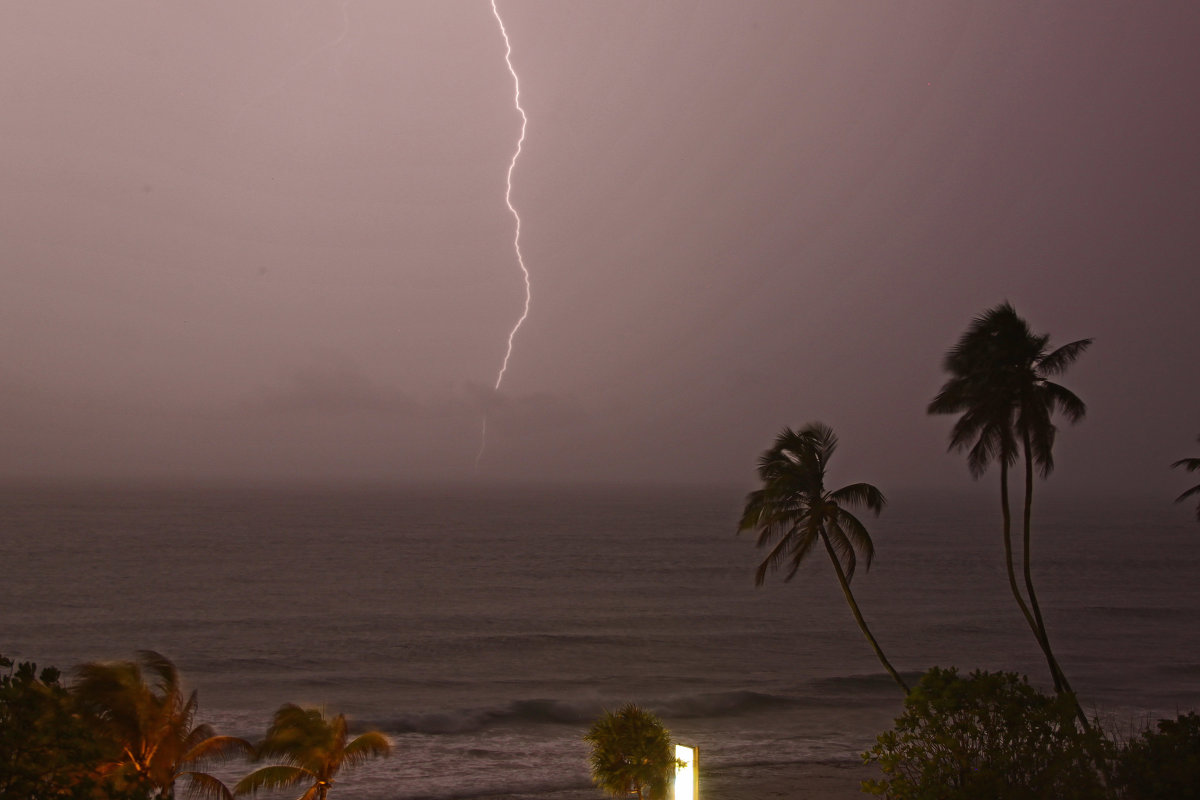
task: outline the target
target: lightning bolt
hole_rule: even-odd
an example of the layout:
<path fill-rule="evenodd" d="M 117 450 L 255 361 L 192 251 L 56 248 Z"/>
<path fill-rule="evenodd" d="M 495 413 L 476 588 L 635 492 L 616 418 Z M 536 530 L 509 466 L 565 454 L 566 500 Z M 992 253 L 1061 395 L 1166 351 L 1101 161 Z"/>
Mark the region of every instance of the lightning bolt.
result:
<path fill-rule="evenodd" d="M 512 48 L 506 29 L 495 0 L 490 0 L 491 8 L 505 43 L 505 61 L 514 84 L 514 105 L 522 120 L 520 134 L 506 173 L 505 203 L 514 220 L 515 226 L 513 248 L 523 277 L 525 293 L 522 313 L 508 334 L 505 354 L 492 391 L 499 391 L 513 351 L 514 339 L 528 316 L 531 302 L 531 292 L 530 273 L 525 264 L 520 246 L 521 218 L 512 201 L 512 176 L 522 151 L 528 122 L 528 118 L 520 102 L 520 90 L 519 77 L 511 61 Z M 487 417 L 485 412 L 482 423 L 480 447 L 475 460 L 476 471 L 486 447 Z"/>

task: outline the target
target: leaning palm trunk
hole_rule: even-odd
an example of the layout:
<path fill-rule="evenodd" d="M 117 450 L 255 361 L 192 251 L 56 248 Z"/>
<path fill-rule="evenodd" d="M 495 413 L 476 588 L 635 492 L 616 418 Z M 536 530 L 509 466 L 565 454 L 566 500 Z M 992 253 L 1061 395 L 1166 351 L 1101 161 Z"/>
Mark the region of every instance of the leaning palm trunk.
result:
<path fill-rule="evenodd" d="M 1029 486 L 1027 480 L 1026 493 L 1026 511 L 1023 561 L 1025 581 L 1031 600 L 1027 603 L 1018 586 L 1012 546 L 1011 527 L 1011 516 L 1008 487 L 1008 468 L 1006 463 L 1001 462 L 1000 469 L 1001 501 L 1006 572 L 1012 594 L 1023 616 L 1027 622 L 1046 658 L 1056 693 L 1070 690 L 1060 668 L 1050 649 L 1032 585 L 1030 574 L 1029 541 Z"/>
<path fill-rule="evenodd" d="M 911 691 L 895 669 L 887 659 L 878 643 L 867 626 L 851 590 L 845 573 L 835 551 L 823 529 L 820 535 L 823 543 L 833 563 L 838 580 L 847 602 L 858 625 L 874 651 L 877 657 L 886 670 L 907 695 Z"/>
<path fill-rule="evenodd" d="M 1036 624 L 1034 632 L 1043 651 L 1054 680 L 1056 692 L 1073 694 L 1073 690 L 1052 651 L 1032 580 L 1031 561 L 1031 531 L 1033 480 L 1034 469 L 1029 436 L 1026 432 L 1023 440 L 1025 460 L 1025 490 L 1023 514 L 1023 576 L 1033 614 L 1033 620 Z M 1076 714 L 1083 730 L 1090 730 L 1090 724 L 1077 699 L 1075 701 Z"/>
<path fill-rule="evenodd" d="M 1018 586 L 1015 570 L 1011 536 L 1011 515 L 1008 486 L 1008 465 L 1002 461 L 1000 467 L 1001 504 L 1003 526 L 1003 541 L 1005 553 L 1005 563 L 1010 589 L 1019 608 L 1035 636 L 1039 636 L 1039 628 Z M 1056 691 L 1060 691 L 1057 673 L 1052 666 L 1051 671 Z"/>

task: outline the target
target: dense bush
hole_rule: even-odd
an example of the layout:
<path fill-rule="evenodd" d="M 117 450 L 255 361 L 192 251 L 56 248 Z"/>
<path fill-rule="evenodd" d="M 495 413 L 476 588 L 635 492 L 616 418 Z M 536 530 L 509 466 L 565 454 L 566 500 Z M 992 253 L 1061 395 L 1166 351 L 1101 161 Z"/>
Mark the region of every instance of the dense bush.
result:
<path fill-rule="evenodd" d="M 1104 752 L 1105 742 L 1097 731 L 1082 732 L 1076 727 L 1074 698 L 1067 694 L 1049 697 L 1032 688 L 1025 678 L 1014 673 L 975 672 L 963 679 L 955 669 L 934 668 L 927 672 L 905 701 L 905 709 L 892 730 L 882 733 L 863 760 L 879 764 L 885 779 L 864 781 L 864 791 L 898 800 L 975 800 L 979 798 L 1046 799 L 1097 798 L 1106 794 L 1095 765 L 1097 754 Z"/>
<path fill-rule="evenodd" d="M 1116 759 L 1113 783 L 1122 798 L 1129 800 L 1195 800 L 1200 798 L 1200 717 L 1194 711 L 1173 720 L 1163 718 L 1157 724 L 1158 731 L 1147 730 L 1127 744 Z"/>
<path fill-rule="evenodd" d="M 113 744 L 98 736 L 89 719 L 79 712 L 71 695 L 61 682 L 61 672 L 51 667 L 40 670 L 31 662 L 14 663 L 0 655 L 0 758 L 0 800 L 22 800 L 51 797 L 66 800 L 120 799 L 144 797 L 145 792 L 138 787 L 125 785 L 104 773 L 103 766 L 120 756 Z"/>
<path fill-rule="evenodd" d="M 595 721 L 583 739 L 591 745 L 590 764 L 593 781 L 598 788 L 615 798 L 625 798 L 635 795 L 640 800 L 664 800 L 668 794 L 677 762 L 670 735 L 657 716 L 629 702 L 616 712 L 607 711 Z"/>

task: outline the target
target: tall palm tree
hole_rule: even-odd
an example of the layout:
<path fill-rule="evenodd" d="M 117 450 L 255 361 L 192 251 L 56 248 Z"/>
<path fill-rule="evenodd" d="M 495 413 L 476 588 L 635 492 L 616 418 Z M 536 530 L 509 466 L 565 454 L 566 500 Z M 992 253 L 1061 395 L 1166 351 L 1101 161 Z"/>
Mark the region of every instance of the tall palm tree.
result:
<path fill-rule="evenodd" d="M 391 746 L 387 736 L 377 731 L 368 731 L 349 741 L 347 721 L 342 713 L 329 720 L 322 710 L 286 704 L 278 709 L 264 739 L 258 746 L 258 758 L 271 757 L 281 759 L 282 764 L 263 767 L 251 773 L 237 783 L 233 792 L 238 795 L 254 794 L 263 789 L 279 789 L 303 785 L 307 787 L 298 800 L 325 800 L 330 787 L 343 767 L 353 767 L 370 759 L 390 756 Z"/>
<path fill-rule="evenodd" d="M 797 431 L 785 428 L 759 460 L 758 473 L 763 485 L 747 496 L 738 531 L 758 530 L 757 547 L 772 547 L 756 571 L 755 582 L 761 587 L 768 572 L 786 564 L 786 580 L 792 580 L 800 566 L 818 543 L 823 546 L 832 563 L 841 589 L 857 623 L 882 665 L 906 694 L 910 689 L 888 660 L 868 628 L 850 588 L 859 555 L 865 556 L 868 569 L 874 554 L 873 544 L 864 524 L 845 507 L 864 506 L 878 515 L 886 501 L 879 489 L 868 483 L 856 483 L 831 491 L 825 490 L 825 471 L 838 442 L 831 428 L 820 423 L 812 423 Z"/>
<path fill-rule="evenodd" d="M 677 762 L 669 733 L 655 715 L 629 702 L 616 712 L 606 712 L 592 726 L 583 739 L 591 744 L 590 765 L 593 782 L 603 791 L 616 798 L 625 798 L 635 793 L 639 800 L 662 800 L 666 797 Z"/>
<path fill-rule="evenodd" d="M 249 742 L 233 736 L 217 736 L 209 724 L 194 724 L 198 704 L 195 690 L 185 698 L 177 669 L 170 660 L 154 651 L 140 651 L 139 661 L 89 662 L 77 668 L 78 679 L 71 689 L 75 698 L 95 722 L 104 736 L 117 744 L 123 755 L 122 759 L 109 765 L 112 770 L 124 770 L 131 780 L 144 784 L 164 800 L 174 797 L 176 781 L 184 778 L 191 793 L 214 800 L 233 800 L 233 795 L 220 780 L 200 769 L 206 762 L 223 760 L 253 752 Z"/>
<path fill-rule="evenodd" d="M 1087 407 L 1074 393 L 1049 378 L 1062 374 L 1093 342 L 1086 338 L 1048 351 L 1049 335 L 1035 334 L 1007 301 L 980 314 L 945 357 L 942 368 L 951 375 L 928 407 L 929 414 L 961 414 L 951 430 L 949 449 L 968 451 L 968 465 L 973 477 L 979 478 L 993 460 L 999 464 L 1002 520 L 1006 568 L 1011 592 L 1046 658 L 1056 691 L 1071 692 L 1070 684 L 1053 654 L 1032 579 L 1031 529 L 1034 468 L 1045 478 L 1053 471 L 1053 447 L 1057 431 L 1052 415 L 1060 412 L 1071 424 L 1083 419 Z M 1028 602 L 1018 586 L 1015 575 L 1007 473 L 1020 454 L 1025 468 L 1022 551 L 1023 579 Z M 1081 709 L 1078 716 L 1087 724 Z"/>
<path fill-rule="evenodd" d="M 1200 458 L 1186 458 L 1177 461 L 1172 464 L 1172 468 L 1184 467 L 1189 472 L 1200 471 Z M 1190 497 L 1200 494 L 1200 483 L 1182 493 L 1175 501 L 1180 502 Z M 1197 519 L 1200 520 L 1200 504 L 1197 505 Z M 1200 436 L 1198 436 L 1196 441 L 1200 442 Z"/>

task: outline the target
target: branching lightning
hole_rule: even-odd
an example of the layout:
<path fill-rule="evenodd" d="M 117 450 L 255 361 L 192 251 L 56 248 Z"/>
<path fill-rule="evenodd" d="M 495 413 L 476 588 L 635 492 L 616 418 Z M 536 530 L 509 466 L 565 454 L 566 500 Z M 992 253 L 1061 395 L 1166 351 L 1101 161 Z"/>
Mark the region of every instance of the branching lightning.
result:
<path fill-rule="evenodd" d="M 520 246 L 521 219 L 517 210 L 512 202 L 512 176 L 522 151 L 528 120 L 526 113 L 520 103 L 520 89 L 519 78 L 511 60 L 512 48 L 506 29 L 496 4 L 496 0 L 490 0 L 492 10 L 505 43 L 505 62 L 513 80 L 514 90 L 514 106 L 520 115 L 522 121 L 520 133 L 506 175 L 505 203 L 514 220 L 515 226 L 513 246 L 517 261 L 523 277 L 525 291 L 523 311 L 508 334 L 505 354 L 492 391 L 499 391 L 513 351 L 514 339 L 528 316 L 531 302 L 531 291 L 530 274 L 525 264 Z M 481 441 L 475 464 L 477 470 L 486 446 L 487 420 L 486 411 L 482 422 Z"/>

